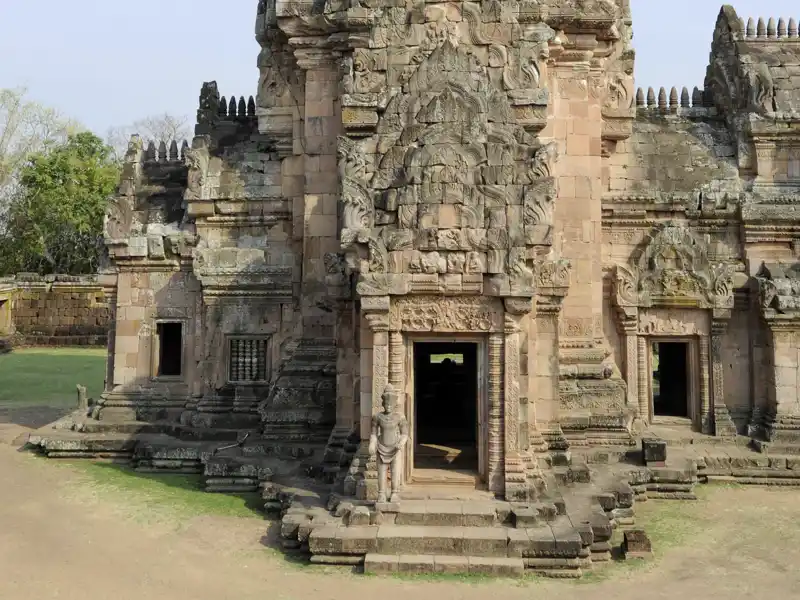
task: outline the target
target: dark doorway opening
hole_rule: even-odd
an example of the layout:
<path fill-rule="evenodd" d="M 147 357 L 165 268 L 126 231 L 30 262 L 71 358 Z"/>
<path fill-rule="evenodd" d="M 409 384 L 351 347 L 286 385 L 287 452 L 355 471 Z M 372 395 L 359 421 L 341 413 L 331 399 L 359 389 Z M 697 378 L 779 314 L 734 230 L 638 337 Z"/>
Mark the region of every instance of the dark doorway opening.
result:
<path fill-rule="evenodd" d="M 166 322 L 157 324 L 158 344 L 158 360 L 157 377 L 180 377 L 182 374 L 182 352 L 183 348 L 182 329 L 182 323 L 178 322 Z"/>
<path fill-rule="evenodd" d="M 415 415 L 416 437 L 415 468 L 443 468 L 476 471 L 478 466 L 478 345 L 474 343 L 416 343 L 414 347 Z"/>
<path fill-rule="evenodd" d="M 654 416 L 689 418 L 689 362 L 688 358 L 689 344 L 685 342 L 653 342 L 653 398 Z"/>

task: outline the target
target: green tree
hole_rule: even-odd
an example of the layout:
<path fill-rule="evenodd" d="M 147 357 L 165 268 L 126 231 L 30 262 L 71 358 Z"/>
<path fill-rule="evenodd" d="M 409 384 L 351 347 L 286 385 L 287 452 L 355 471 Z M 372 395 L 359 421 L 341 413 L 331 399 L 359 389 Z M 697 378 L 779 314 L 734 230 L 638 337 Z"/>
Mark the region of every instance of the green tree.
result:
<path fill-rule="evenodd" d="M 9 202 L 0 234 L 0 272 L 7 274 L 26 271 L 47 274 L 59 273 L 80 274 L 96 272 L 103 249 L 102 236 L 105 211 L 108 200 L 114 193 L 119 179 L 119 167 L 112 158 L 110 149 L 100 138 L 88 132 L 70 135 L 66 142 L 28 156 L 28 160 L 19 170 L 17 190 Z"/>
<path fill-rule="evenodd" d="M 42 151 L 54 144 L 63 143 L 70 133 L 75 133 L 81 129 L 77 123 L 62 116 L 55 110 L 27 99 L 27 91 L 23 88 L 17 89 L 0 89 L 0 204 L 15 192 L 19 170 L 30 154 Z"/>

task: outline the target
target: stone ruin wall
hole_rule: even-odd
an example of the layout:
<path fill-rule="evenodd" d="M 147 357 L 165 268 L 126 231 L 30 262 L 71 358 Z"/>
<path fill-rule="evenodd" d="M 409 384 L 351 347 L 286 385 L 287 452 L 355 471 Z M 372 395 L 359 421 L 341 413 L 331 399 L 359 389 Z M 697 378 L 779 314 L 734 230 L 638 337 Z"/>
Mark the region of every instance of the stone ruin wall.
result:
<path fill-rule="evenodd" d="M 372 381 L 375 335 L 346 274 L 340 239 L 359 217 L 358 206 L 339 201 L 347 182 L 391 158 L 395 114 L 379 98 L 380 90 L 414 72 L 442 43 L 470 54 L 490 76 L 486 90 L 503 90 L 514 103 L 515 116 L 544 144 L 554 142 L 559 154 L 551 169 L 559 193 L 536 222 L 549 228 L 542 248 L 525 256 L 539 287 L 561 278 L 566 299 L 520 319 L 520 395 L 535 400 L 533 411 L 543 428 L 581 426 L 582 414 L 621 411 L 637 403 L 629 341 L 615 301 L 615 273 L 667 229 L 668 236 L 687 233 L 703 247 L 690 257 L 726 267 L 723 297 L 707 289 L 702 310 L 725 312 L 724 322 L 703 324 L 707 342 L 713 338 L 714 364 L 703 367 L 724 392 L 726 409 L 741 430 L 752 417 L 751 396 L 759 406 L 771 402 L 764 373 L 773 367 L 771 335 L 759 312 L 759 293 L 752 279 L 763 261 L 795 261 L 797 246 L 787 229 L 760 235 L 744 233 L 740 206 L 743 200 L 762 221 L 773 219 L 775 189 L 791 190 L 799 174 L 792 144 L 763 148 L 747 137 L 741 115 L 752 108 L 780 112 L 782 123 L 791 123 L 797 92 L 788 92 L 800 71 L 789 59 L 796 45 L 796 24 L 738 28 L 725 8 L 718 26 L 706 90 L 634 91 L 630 12 L 626 2 L 584 2 L 599 12 L 586 22 L 571 13 L 552 12 L 548 20 L 488 3 L 436 3 L 419 10 L 387 9 L 369 35 L 377 42 L 344 52 L 323 47 L 294 47 L 293 26 L 313 40 L 325 22 L 292 13 L 276 14 L 273 3 L 260 2 L 256 35 L 262 47 L 258 95 L 250 100 L 220 97 L 214 83 L 203 86 L 195 140 L 185 148 L 132 145 L 121 193 L 105 232 L 119 272 L 118 329 L 111 345 L 112 396 L 146 398 L 155 406 L 187 407 L 185 423 L 200 426 L 250 426 L 262 419 L 275 439 L 312 439 L 299 423 L 335 428 L 333 438 L 367 426 L 376 382 Z M 414 287 L 429 279 L 446 288 L 470 280 L 449 248 L 442 267 L 426 246 L 394 240 L 344 239 L 368 280 L 371 268 Z M 266 335 L 270 340 L 272 391 L 228 385 L 225 340 L 232 335 Z M 189 340 L 185 375 L 181 384 L 152 381 L 148 330 L 163 317 L 185 319 Z M 371 205 L 376 226 L 401 224 L 411 230 L 423 220 L 433 229 L 464 228 L 462 216 L 443 203 L 436 214 L 409 213 L 406 202 L 388 194 Z M 743 81 L 724 87 L 746 52 L 783 56 L 769 73 L 737 75 Z M 494 251 L 478 257 L 474 265 L 490 279 L 502 277 L 512 255 Z M 429 110 L 430 121 L 459 118 L 463 91 L 454 91 Z M 520 222 L 488 208 L 475 217 L 487 231 Z M 522 23 L 530 56 L 516 57 L 515 32 Z M 401 50 L 389 60 L 387 35 Z M 583 27 L 593 31 L 585 37 L 563 33 Z M 765 77 L 774 83 L 772 96 L 764 97 Z M 523 57 L 537 65 L 534 71 L 519 68 Z"/>
<path fill-rule="evenodd" d="M 41 276 L 29 274 L 21 274 L 4 282 L 1 299 L 5 299 L 0 318 L 3 329 L 2 334 L 12 336 L 16 344 L 36 346 L 106 346 L 108 333 L 113 324 L 113 313 L 110 290 L 101 277 L 84 277 L 57 275 L 53 276 Z"/>
<path fill-rule="evenodd" d="M 787 206 L 800 188 L 800 160 L 795 129 L 800 111 L 800 50 L 797 21 L 776 18 L 740 20 L 732 8 L 725 6 L 718 21 L 704 90 L 668 88 L 640 90 L 628 99 L 637 110 L 630 138 L 616 142 L 604 155 L 602 180 L 603 196 L 604 331 L 616 363 L 625 369 L 628 354 L 618 312 L 614 304 L 614 270 L 650 240 L 653 229 L 670 222 L 684 228 L 707 247 L 709 261 L 734 268 L 733 293 L 729 316 L 716 324 L 725 328 L 719 339 L 719 358 L 724 402 L 739 432 L 747 431 L 773 401 L 769 399 L 775 351 L 773 337 L 759 307 L 758 272 L 764 262 L 795 263 L 798 258 L 792 211 Z"/>

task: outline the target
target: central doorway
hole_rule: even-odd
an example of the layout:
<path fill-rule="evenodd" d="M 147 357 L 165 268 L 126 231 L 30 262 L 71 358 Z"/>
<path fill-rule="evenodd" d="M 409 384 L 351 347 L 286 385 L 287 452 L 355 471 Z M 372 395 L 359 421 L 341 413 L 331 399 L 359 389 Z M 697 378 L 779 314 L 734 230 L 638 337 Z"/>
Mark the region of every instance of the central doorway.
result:
<path fill-rule="evenodd" d="M 475 483 L 479 472 L 479 442 L 480 434 L 479 401 L 479 344 L 464 342 L 416 342 L 413 346 L 414 392 L 414 480 L 435 483 Z"/>
<path fill-rule="evenodd" d="M 680 419 L 691 419 L 690 370 L 690 358 L 689 354 L 690 346 L 689 342 L 655 341 L 652 346 L 652 388 L 653 416 Z"/>

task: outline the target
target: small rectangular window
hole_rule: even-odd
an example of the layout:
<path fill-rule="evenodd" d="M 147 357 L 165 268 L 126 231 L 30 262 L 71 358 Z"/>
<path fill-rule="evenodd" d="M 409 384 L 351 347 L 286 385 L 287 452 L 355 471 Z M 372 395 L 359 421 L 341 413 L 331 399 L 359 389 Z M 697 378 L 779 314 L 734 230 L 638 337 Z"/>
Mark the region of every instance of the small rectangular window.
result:
<path fill-rule="evenodd" d="M 229 340 L 229 381 L 240 383 L 268 382 L 268 338 L 234 338 Z"/>
<path fill-rule="evenodd" d="M 182 322 L 164 322 L 157 324 L 158 350 L 158 362 L 156 372 L 158 377 L 178 377 L 182 376 L 183 348 Z"/>

